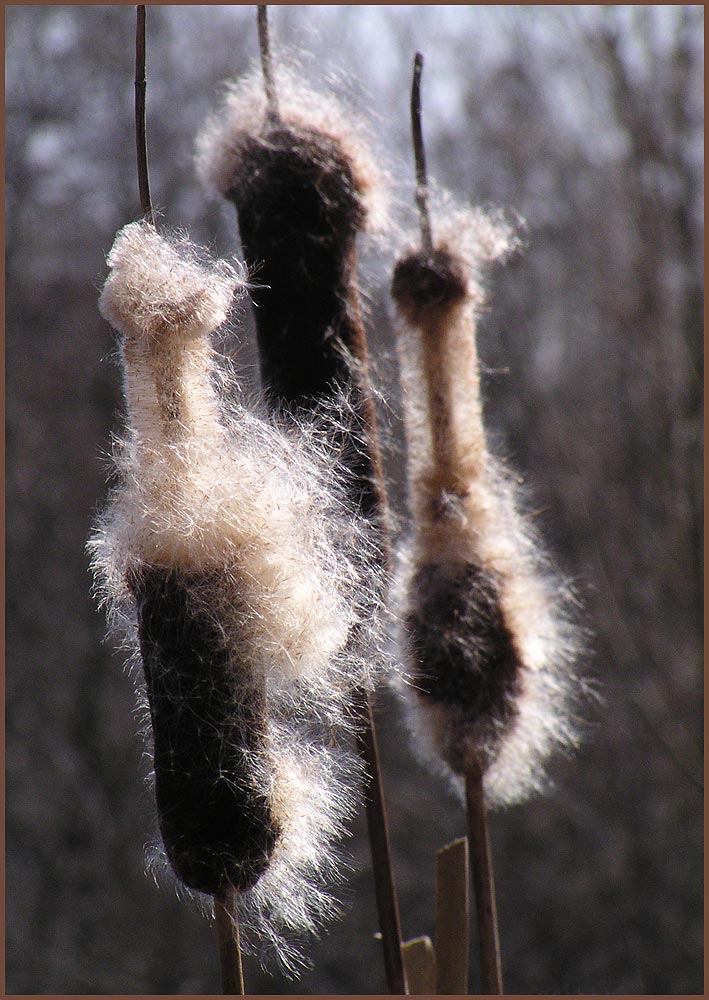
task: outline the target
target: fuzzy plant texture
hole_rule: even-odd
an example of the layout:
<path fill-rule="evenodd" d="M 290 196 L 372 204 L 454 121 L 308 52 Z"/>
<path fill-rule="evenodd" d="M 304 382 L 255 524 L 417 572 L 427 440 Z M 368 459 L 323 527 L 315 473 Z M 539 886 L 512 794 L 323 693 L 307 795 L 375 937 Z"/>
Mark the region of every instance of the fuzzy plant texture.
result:
<path fill-rule="evenodd" d="M 397 339 L 402 378 L 412 530 L 398 557 L 397 598 L 404 657 L 408 665 L 407 683 L 398 682 L 417 750 L 462 789 L 462 778 L 474 759 L 483 765 L 485 800 L 491 807 L 515 803 L 544 788 L 546 766 L 553 751 L 574 745 L 575 733 L 571 720 L 573 695 L 578 688 L 571 671 L 580 646 L 573 623 L 571 591 L 553 569 L 521 503 L 511 476 L 490 453 L 483 421 L 475 326 L 485 298 L 481 277 L 484 266 L 507 255 L 516 246 L 512 228 L 501 219 L 478 210 L 465 211 L 442 206 L 432 254 L 413 246 L 398 258 L 391 287 L 397 313 Z"/>
<path fill-rule="evenodd" d="M 272 407 L 296 415 L 347 388 L 353 419 L 343 434 L 338 421 L 329 434 L 342 452 L 352 495 L 362 510 L 374 519 L 381 518 L 384 500 L 375 484 L 375 417 L 367 374 L 367 348 L 356 274 L 356 236 L 363 230 L 383 230 L 387 216 L 387 185 L 365 125 L 331 96 L 315 92 L 303 83 L 302 74 L 279 63 L 277 76 L 278 114 L 268 106 L 259 70 L 226 88 L 220 105 L 197 139 L 197 169 L 205 185 L 235 204 L 244 254 L 255 269 L 252 293 L 262 382 Z"/>
<path fill-rule="evenodd" d="M 304 963 L 302 943 L 338 910 L 330 889 L 339 879 L 336 844 L 352 808 L 359 768 L 344 739 L 353 689 L 374 683 L 379 642 L 371 596 L 362 585 L 363 566 L 376 576 L 380 558 L 370 527 L 335 485 L 342 480 L 337 457 L 317 421 L 335 419 L 331 411 L 284 430 L 266 418 L 260 402 L 245 403 L 233 374 L 214 352 L 209 338 L 227 319 L 234 295 L 248 290 L 243 272 L 228 263 L 214 261 L 182 235 L 164 236 L 145 221 L 121 229 L 108 256 L 109 273 L 100 298 L 101 313 L 120 332 L 127 430 L 115 448 L 116 485 L 90 540 L 96 591 L 133 661 L 151 754 L 160 836 L 149 857 L 154 870 L 175 876 L 180 887 L 207 907 L 230 886 L 237 888 L 246 948 L 275 959 L 290 973 Z M 336 411 L 346 413 L 346 400 L 339 399 Z"/>

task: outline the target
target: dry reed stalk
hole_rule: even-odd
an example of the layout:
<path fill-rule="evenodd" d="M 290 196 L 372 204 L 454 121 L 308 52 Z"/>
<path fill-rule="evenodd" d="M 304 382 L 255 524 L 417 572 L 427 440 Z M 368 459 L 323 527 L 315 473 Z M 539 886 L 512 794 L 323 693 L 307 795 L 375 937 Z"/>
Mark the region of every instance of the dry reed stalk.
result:
<path fill-rule="evenodd" d="M 146 14 L 145 5 L 136 5 L 135 119 L 138 184 L 141 207 L 144 218 L 150 222 L 154 222 L 149 176 L 147 145 L 146 106 Z M 229 890 L 222 900 L 215 896 L 215 913 L 218 931 L 220 961 L 224 993 L 244 994 L 244 987 L 236 905 L 232 894 Z"/>
<path fill-rule="evenodd" d="M 422 128 L 421 89 L 421 80 L 423 68 L 423 55 L 417 51 L 414 60 L 414 64 L 411 95 L 410 109 L 416 180 L 416 200 L 419 216 L 422 249 L 425 255 L 430 256 L 433 251 L 433 240 L 428 201 L 428 183 L 424 142 Z"/>
<path fill-rule="evenodd" d="M 437 976 L 435 993 L 441 995 L 467 995 L 468 989 L 470 907 L 469 902 L 469 867 L 468 840 L 464 836 L 436 852 L 436 885 L 435 946 Z"/>
<path fill-rule="evenodd" d="M 355 710 L 362 720 L 357 732 L 357 745 L 366 769 L 364 793 L 377 906 L 384 953 L 385 973 L 391 994 L 405 995 L 411 991 L 407 981 L 407 972 L 402 949 L 399 913 L 389 843 L 388 824 L 380 768 L 376 734 L 370 698 L 365 690 L 360 688 L 355 694 Z"/>
<path fill-rule="evenodd" d="M 572 666 L 580 648 L 569 611 L 569 589 L 554 571 L 518 501 L 511 478 L 490 453 L 483 418 L 477 345 L 477 319 L 485 300 L 481 277 L 482 265 L 502 258 L 515 246 L 509 226 L 479 210 L 449 212 L 431 245 L 420 117 L 421 58 L 416 58 L 412 99 L 413 131 L 421 235 L 418 243 L 398 259 L 391 286 L 398 313 L 398 347 L 402 377 L 410 502 L 414 525 L 407 551 L 402 552 L 400 579 L 402 638 L 410 664 L 410 686 L 399 685 L 420 751 L 450 778 L 466 804 L 485 992 L 502 993 L 502 982 L 487 808 L 519 802 L 545 787 L 545 767 L 554 750 L 574 746 L 576 735 L 569 719 L 573 677 Z"/>
<path fill-rule="evenodd" d="M 154 222 L 149 176 L 147 145 L 146 106 L 146 14 L 145 5 L 136 5 L 135 119 L 138 184 L 142 214 L 147 221 Z M 224 993 L 244 994 L 243 973 L 235 896 L 231 889 L 222 897 L 215 896 L 214 901 L 223 989 Z"/>
<path fill-rule="evenodd" d="M 141 643 L 150 694 L 156 745 L 155 751 L 157 772 L 161 769 L 161 742 L 168 727 L 174 727 L 169 719 L 173 712 L 171 695 L 148 664 L 153 659 L 161 660 L 160 647 L 171 642 L 161 625 L 149 627 L 148 620 L 156 618 L 144 609 L 154 603 L 156 595 L 162 588 L 165 595 L 170 586 L 166 580 L 161 583 L 146 583 L 145 574 L 134 582 L 135 593 L 141 606 L 140 627 Z M 223 989 L 224 994 L 244 995 L 244 987 L 235 889 L 228 887 L 214 894 L 214 907 Z M 142 214 L 147 221 L 153 222 L 148 163 L 146 117 L 146 14 L 144 5 L 136 5 L 136 36 L 135 111 L 138 183 Z M 180 874 L 193 887 L 205 888 L 212 879 L 205 869 L 210 866 L 204 859 L 197 861 L 193 851 L 185 852 L 182 844 L 184 824 L 171 822 L 168 829 L 163 819 L 163 835 L 166 845 L 182 859 L 176 863 Z M 174 796 L 164 778 L 158 781 L 158 800 L 162 799 L 162 817 L 171 814 L 172 808 L 167 804 Z M 158 601 L 160 618 L 166 613 L 165 599 Z M 169 607 L 179 603 L 181 599 L 167 597 Z M 172 745 L 165 750 L 170 756 L 176 751 Z M 197 706 L 193 704 L 191 710 L 199 712 Z M 185 766 L 189 768 L 189 760 L 185 759 Z M 166 722 L 157 722 L 162 717 Z"/>
<path fill-rule="evenodd" d="M 437 963 L 433 945 L 429 937 L 423 936 L 403 942 L 402 949 L 407 981 L 410 995 L 433 995 L 439 992 L 436 987 L 437 981 Z"/>
<path fill-rule="evenodd" d="M 270 117 L 275 124 L 280 118 L 273 68 L 268 19 L 268 5 L 257 5 L 257 20 L 260 58 L 264 80 L 264 86 Z"/>

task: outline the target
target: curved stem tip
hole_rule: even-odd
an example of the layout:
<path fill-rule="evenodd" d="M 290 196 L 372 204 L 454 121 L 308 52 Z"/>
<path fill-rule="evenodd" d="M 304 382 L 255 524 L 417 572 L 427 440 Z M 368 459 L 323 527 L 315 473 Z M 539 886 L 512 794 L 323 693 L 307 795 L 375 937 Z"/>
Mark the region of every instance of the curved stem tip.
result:
<path fill-rule="evenodd" d="M 428 187 L 425 150 L 422 131 L 421 80 L 424 59 L 421 53 L 417 51 L 414 62 L 411 98 L 411 114 L 412 136 L 415 163 L 416 183 L 416 201 L 419 213 L 422 247 L 426 255 L 431 255 L 433 250 L 432 232 L 428 204 Z"/>
<path fill-rule="evenodd" d="M 142 214 L 149 222 L 153 223 L 153 213 L 150 190 L 148 166 L 146 131 L 146 14 L 145 5 L 136 5 L 136 52 L 135 75 L 135 114 L 138 184 Z"/>
<path fill-rule="evenodd" d="M 275 122 L 280 120 L 273 68 L 268 21 L 268 6 L 259 4 L 257 8 L 258 32 L 260 56 L 268 107 L 268 113 L 271 120 Z"/>

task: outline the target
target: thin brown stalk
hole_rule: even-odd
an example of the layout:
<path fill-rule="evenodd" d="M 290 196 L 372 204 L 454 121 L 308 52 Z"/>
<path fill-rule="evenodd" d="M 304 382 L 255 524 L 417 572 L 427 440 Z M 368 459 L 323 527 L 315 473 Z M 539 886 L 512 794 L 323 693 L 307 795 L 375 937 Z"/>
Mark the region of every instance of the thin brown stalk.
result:
<path fill-rule="evenodd" d="M 237 907 L 237 895 L 235 889 L 228 889 L 221 898 L 215 897 L 214 904 L 222 982 L 222 994 L 227 995 L 245 995 Z"/>
<path fill-rule="evenodd" d="M 371 695 L 362 689 L 355 697 L 363 724 L 357 738 L 359 752 L 365 766 L 364 792 L 375 892 L 384 956 L 385 971 L 390 994 L 405 995 L 409 993 L 403 956 L 401 926 L 391 853 L 388 824 Z M 392 559 L 390 541 L 386 525 L 387 498 L 374 402 L 372 397 L 366 343 L 358 296 L 353 296 L 349 306 L 361 332 L 356 352 L 362 378 L 363 408 L 367 430 L 368 449 L 371 465 L 371 485 L 376 496 L 382 530 L 382 555 L 387 575 L 391 572 Z"/>
<path fill-rule="evenodd" d="M 376 733 L 370 699 L 366 691 L 360 690 L 357 695 L 357 706 L 362 722 L 357 735 L 358 750 L 365 765 L 366 771 L 364 793 L 376 899 L 383 948 L 386 977 L 390 993 L 394 995 L 406 995 L 408 991 L 402 951 L 400 919 L 391 858 L 388 825 L 380 769 Z"/>
<path fill-rule="evenodd" d="M 414 59 L 414 64 L 411 97 L 411 113 L 412 137 L 415 163 L 416 185 L 416 201 L 419 213 L 419 217 L 423 250 L 427 255 L 431 255 L 433 250 L 432 230 L 428 205 L 428 185 L 425 152 L 422 130 L 421 85 L 421 79 L 424 59 L 421 53 L 417 52 Z"/>
<path fill-rule="evenodd" d="M 280 118 L 273 67 L 268 20 L 268 5 L 257 5 L 259 47 L 261 64 L 264 78 L 264 83 L 268 107 L 268 114 L 272 121 L 278 122 Z"/>
<path fill-rule="evenodd" d="M 149 221 L 153 222 L 153 212 L 150 192 L 146 134 L 146 14 L 145 5 L 136 5 L 136 36 L 135 91 L 135 116 L 138 182 L 141 208 L 144 217 Z"/>
<path fill-rule="evenodd" d="M 388 824 L 371 695 L 361 688 L 354 696 L 355 709 L 361 721 L 357 737 L 357 748 L 365 767 L 364 793 L 376 901 L 384 956 L 385 972 L 390 995 L 405 995 L 409 993 L 403 956 L 401 926 L 391 853 Z M 349 300 L 349 314 L 358 331 L 353 344 L 353 353 L 357 359 L 360 375 L 361 403 L 365 426 L 371 478 L 369 488 L 373 495 L 381 530 L 382 560 L 387 575 L 391 573 L 392 563 L 391 545 L 386 523 L 387 498 L 375 407 L 371 389 L 367 345 L 359 297 L 355 290 Z"/>
<path fill-rule="evenodd" d="M 501 962 L 495 891 L 488 822 L 483 790 L 483 770 L 479 760 L 475 758 L 468 762 L 465 779 L 467 818 L 479 937 L 482 986 L 482 995 L 503 995 Z"/>

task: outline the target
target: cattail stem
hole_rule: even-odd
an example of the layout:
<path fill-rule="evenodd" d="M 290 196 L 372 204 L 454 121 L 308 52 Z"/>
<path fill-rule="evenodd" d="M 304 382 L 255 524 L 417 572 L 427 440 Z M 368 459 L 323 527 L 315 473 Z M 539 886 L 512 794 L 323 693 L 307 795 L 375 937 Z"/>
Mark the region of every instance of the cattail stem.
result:
<path fill-rule="evenodd" d="M 136 58 L 135 81 L 135 115 L 138 183 L 142 214 L 149 222 L 153 223 L 153 212 L 150 192 L 146 135 L 146 14 L 145 5 L 136 5 Z"/>
<path fill-rule="evenodd" d="M 222 981 L 222 994 L 227 995 L 245 995 L 237 907 L 237 894 L 235 890 L 229 889 L 220 897 L 215 897 L 215 914 Z"/>
<path fill-rule="evenodd" d="M 270 38 L 268 22 L 268 5 L 260 4 L 257 7 L 258 33 L 260 56 L 268 107 L 268 113 L 272 123 L 280 122 L 280 115 L 276 91 L 270 43 Z"/>
<path fill-rule="evenodd" d="M 379 759 L 378 745 L 371 697 L 362 690 L 357 696 L 362 704 L 362 727 L 358 735 L 358 749 L 366 770 L 364 793 L 376 900 L 382 938 L 386 976 L 390 994 L 407 995 L 409 991 L 407 984 L 403 953 L 400 919 L 391 853 L 389 831 Z M 363 336 L 359 343 L 358 361 L 361 366 L 364 396 L 362 403 L 371 470 L 371 486 L 373 510 L 369 512 L 380 523 L 382 556 L 387 573 L 391 572 L 391 549 L 385 521 L 386 493 L 374 404 L 369 387 L 366 342 Z M 361 326 L 358 298 L 353 298 L 352 304 Z"/>
<path fill-rule="evenodd" d="M 503 995 L 503 990 L 499 937 L 492 858 L 486 807 L 484 801 L 482 764 L 475 758 L 468 762 L 465 778 L 466 808 L 479 937 L 482 985 L 482 995 Z"/>
<path fill-rule="evenodd" d="M 428 206 L 428 186 L 424 143 L 422 132 L 421 93 L 421 78 L 423 66 L 423 55 L 419 52 L 415 54 L 411 96 L 411 115 L 413 147 L 415 160 L 416 185 L 416 201 L 419 213 L 422 244 L 425 255 L 430 256 L 433 250 L 432 230 Z"/>
<path fill-rule="evenodd" d="M 409 991 L 406 978 L 398 903 L 394 876 L 387 816 L 371 696 L 362 689 L 354 698 L 361 707 L 362 728 L 358 735 L 358 748 L 366 773 L 364 793 L 377 908 L 383 945 L 385 970 L 389 991 L 393 995 L 407 995 Z M 379 525 L 382 560 L 387 574 L 391 573 L 392 555 L 386 520 L 387 497 L 374 401 L 372 396 L 367 347 L 359 297 L 353 287 L 348 303 L 357 333 L 353 342 L 353 350 L 360 372 L 360 399 L 366 443 L 368 470 L 360 469 L 360 507 L 363 513 Z"/>
<path fill-rule="evenodd" d="M 385 971 L 390 994 L 403 995 L 408 994 L 402 950 L 400 920 L 391 857 L 387 817 L 380 771 L 376 733 L 370 698 L 364 690 L 357 692 L 357 706 L 363 723 L 357 733 L 358 749 L 366 768 L 365 791 L 366 811 L 375 888 L 375 893 L 384 953 Z"/>

